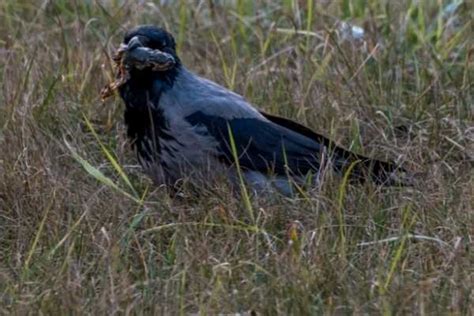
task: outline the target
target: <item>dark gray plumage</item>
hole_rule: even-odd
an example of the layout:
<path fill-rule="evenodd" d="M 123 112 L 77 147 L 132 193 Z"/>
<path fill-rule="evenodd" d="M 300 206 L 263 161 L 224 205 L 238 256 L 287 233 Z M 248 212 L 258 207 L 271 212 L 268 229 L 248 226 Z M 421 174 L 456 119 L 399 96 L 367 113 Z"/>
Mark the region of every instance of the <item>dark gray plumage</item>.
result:
<path fill-rule="evenodd" d="M 288 176 L 300 183 L 311 173 L 317 179 L 323 162 L 340 173 L 345 171 L 354 161 L 358 161 L 351 174 L 353 180 L 363 181 L 367 176 L 378 183 L 394 184 L 394 173 L 398 168 L 393 164 L 366 158 L 344 150 L 322 136 L 292 121 L 259 112 L 241 96 L 217 84 L 196 75 L 185 68 L 176 54 L 174 38 L 163 29 L 152 26 L 139 26 L 125 36 L 123 49 L 127 55 L 125 61 L 129 78 L 119 89 L 126 106 L 125 117 L 129 135 L 136 149 L 141 164 L 156 182 L 174 185 L 183 178 L 200 183 L 211 181 L 216 174 L 228 176 L 235 181 L 235 162 L 229 136 L 231 132 L 237 150 L 239 162 L 248 183 L 259 191 L 275 187 L 286 195 L 291 193 Z M 166 67 L 137 66 L 136 60 L 142 60 L 145 49 L 154 52 L 153 60 L 166 60 Z M 133 60 L 127 64 L 126 60 Z"/>

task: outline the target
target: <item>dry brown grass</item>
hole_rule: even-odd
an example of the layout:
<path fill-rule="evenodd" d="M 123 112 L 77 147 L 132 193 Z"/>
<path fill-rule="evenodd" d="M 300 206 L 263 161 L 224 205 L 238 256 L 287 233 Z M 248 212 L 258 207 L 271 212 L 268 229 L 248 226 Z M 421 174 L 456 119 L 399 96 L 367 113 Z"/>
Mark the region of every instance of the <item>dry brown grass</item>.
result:
<path fill-rule="evenodd" d="M 371 313 L 474 314 L 474 256 L 472 250 L 474 231 L 472 159 L 474 155 L 473 99 L 473 6 L 466 1 L 453 16 L 438 18 L 442 8 L 437 1 L 419 1 L 421 5 L 388 1 L 344 1 L 306 1 L 260 1 L 202 2 L 198 5 L 172 4 L 157 5 L 146 2 L 92 1 L 67 1 L 21 2 L 6 0 L 0 3 L 0 65 L 2 85 L 0 103 L 0 313 L 158 313 L 162 314 L 255 312 L 265 314 Z M 142 175 L 124 134 L 120 99 L 101 105 L 98 91 L 113 75 L 108 55 L 118 44 L 125 29 L 143 23 L 164 25 L 175 34 L 183 61 L 191 69 L 242 94 L 265 111 L 291 117 L 363 154 L 402 161 L 418 176 L 415 186 L 407 188 L 380 188 L 370 184 L 347 188 L 341 178 L 329 176 L 320 188 L 311 189 L 306 196 L 291 200 L 277 196 L 251 199 L 252 218 L 245 203 L 223 187 L 199 196 L 171 199 L 162 188 L 156 188 Z M 366 28 L 365 43 L 343 40 L 334 30 L 343 18 Z M 137 195 L 124 182 L 102 150 L 99 140 L 117 157 Z M 119 188 L 99 182 L 101 174 L 86 171 L 72 154 L 70 148 Z M 84 115 L 92 122 L 97 138 L 86 125 Z M 286 31 L 295 27 L 307 33 L 298 35 Z M 124 192 L 136 197 L 138 202 L 126 196 Z"/>

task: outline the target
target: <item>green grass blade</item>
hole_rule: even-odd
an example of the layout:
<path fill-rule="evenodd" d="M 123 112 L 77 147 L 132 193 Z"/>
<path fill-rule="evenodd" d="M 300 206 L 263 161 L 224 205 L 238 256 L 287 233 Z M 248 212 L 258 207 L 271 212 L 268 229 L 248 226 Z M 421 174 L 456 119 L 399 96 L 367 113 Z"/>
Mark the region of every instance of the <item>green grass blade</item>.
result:
<path fill-rule="evenodd" d="M 239 158 L 235 142 L 231 128 L 229 124 L 227 125 L 228 129 L 229 139 L 231 147 L 233 158 L 235 162 L 241 188 L 241 192 L 244 203 L 245 206 L 248 211 L 253 223 L 255 223 L 255 218 L 252 205 L 250 199 L 245 183 L 240 165 Z"/>
<path fill-rule="evenodd" d="M 91 124 L 87 117 L 84 114 L 83 116 L 87 126 L 99 144 L 101 148 L 101 149 L 106 156 L 108 160 L 124 182 L 130 189 L 132 192 L 136 200 L 139 196 L 131 182 L 121 166 L 120 165 L 117 160 L 114 156 L 105 146 L 100 140 L 100 139 Z"/>
<path fill-rule="evenodd" d="M 129 198 L 139 204 L 142 202 L 134 196 L 123 190 L 115 183 L 111 179 L 107 177 L 99 170 L 90 164 L 88 161 L 81 157 L 67 141 L 65 141 L 66 146 L 70 151 L 74 159 L 81 164 L 81 165 L 87 172 L 87 173 L 100 182 L 109 187 Z"/>

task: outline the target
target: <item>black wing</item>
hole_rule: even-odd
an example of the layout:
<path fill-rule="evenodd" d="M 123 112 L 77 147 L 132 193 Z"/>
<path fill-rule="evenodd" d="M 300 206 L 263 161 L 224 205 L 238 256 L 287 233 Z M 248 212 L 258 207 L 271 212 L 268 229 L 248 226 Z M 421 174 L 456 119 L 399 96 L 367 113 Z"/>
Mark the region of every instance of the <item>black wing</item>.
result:
<path fill-rule="evenodd" d="M 353 162 L 360 161 L 355 165 L 351 175 L 351 179 L 363 182 L 369 176 L 374 182 L 387 185 L 409 185 L 409 180 L 406 175 L 407 171 L 393 163 L 377 160 L 353 153 L 338 146 L 332 141 L 304 126 L 288 119 L 268 114 L 264 112 L 259 112 L 266 118 L 272 122 L 279 125 L 301 134 L 322 144 L 327 148 L 330 155 L 332 158 L 333 166 L 339 173 L 344 173 Z"/>
<path fill-rule="evenodd" d="M 221 154 L 220 159 L 230 164 L 234 163 L 230 140 L 230 135 L 233 138 L 239 159 L 239 163 L 242 168 L 266 173 L 271 172 L 275 174 L 285 176 L 289 174 L 303 176 L 311 172 L 319 171 L 322 154 L 330 157 L 333 167 L 338 171 L 343 172 L 353 161 L 360 160 L 362 165 L 366 166 L 377 165 L 373 170 L 377 169 L 377 175 L 381 175 L 381 170 L 390 169 L 393 165 L 359 156 L 334 145 L 331 141 L 303 126 L 287 119 L 262 113 L 269 121 L 256 118 L 236 118 L 227 120 L 221 117 L 209 115 L 202 112 L 197 112 L 185 118 L 191 124 L 205 126 L 208 134 L 218 141 Z M 354 168 L 353 178 L 363 179 L 362 174 L 363 168 Z M 378 177 L 372 176 L 376 182 Z"/>
<path fill-rule="evenodd" d="M 239 159 L 239 163 L 242 168 L 258 171 L 263 173 L 272 172 L 277 175 L 287 175 L 288 171 L 300 175 L 304 175 L 311 171 L 319 169 L 319 157 L 322 147 L 319 143 L 310 139 L 303 135 L 271 122 L 256 118 L 237 118 L 228 120 L 200 112 L 196 112 L 185 119 L 193 125 L 201 125 L 205 126 L 209 134 L 218 141 L 222 154 L 221 158 L 230 163 L 234 162 L 230 139 L 231 134 L 234 141 Z"/>

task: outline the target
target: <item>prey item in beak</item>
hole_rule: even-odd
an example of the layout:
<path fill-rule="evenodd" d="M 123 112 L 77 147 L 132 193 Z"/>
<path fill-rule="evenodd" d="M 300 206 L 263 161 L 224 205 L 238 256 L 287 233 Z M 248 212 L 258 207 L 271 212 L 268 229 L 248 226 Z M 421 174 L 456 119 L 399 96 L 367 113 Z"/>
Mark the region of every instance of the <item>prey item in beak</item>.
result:
<path fill-rule="evenodd" d="M 127 68 L 135 68 L 141 70 L 146 68 L 150 68 L 154 71 L 165 71 L 170 69 L 176 64 L 174 57 L 170 54 L 161 51 L 157 49 L 152 49 L 145 47 L 137 47 L 131 50 L 127 50 L 124 57 L 123 62 Z"/>
<path fill-rule="evenodd" d="M 129 80 L 130 75 L 123 62 L 124 55 L 128 46 L 121 43 L 120 47 L 112 58 L 118 71 L 116 75 L 116 80 L 113 82 L 108 84 L 101 90 L 100 94 L 102 102 L 105 102 L 106 99 L 113 95 L 115 91 Z"/>
<path fill-rule="evenodd" d="M 155 71 L 165 71 L 172 68 L 176 62 L 173 56 L 158 49 L 152 49 L 145 46 L 149 40 L 145 37 L 138 35 L 129 40 L 128 44 L 123 47 L 125 53 L 123 62 L 127 68 L 135 68 L 141 70 L 141 69 L 150 68 Z"/>
<path fill-rule="evenodd" d="M 130 79 L 130 75 L 129 71 L 133 68 L 140 70 L 149 68 L 153 71 L 166 71 L 175 66 L 176 62 L 175 58 L 170 54 L 161 51 L 157 49 L 151 49 L 147 47 L 144 47 L 142 42 L 138 36 L 134 36 L 129 42 L 128 45 L 122 44 L 113 57 L 113 59 L 118 70 L 117 76 L 115 81 L 105 86 L 101 91 L 101 98 L 103 102 L 109 97 L 113 95 L 115 91 L 128 81 Z"/>

